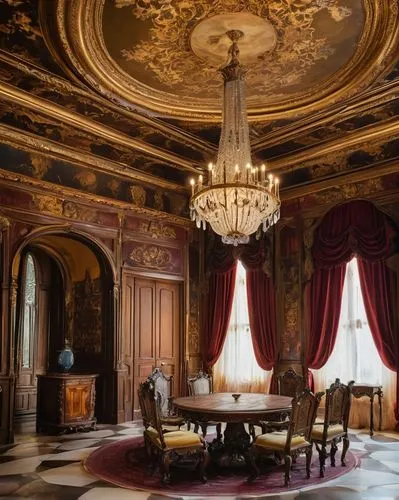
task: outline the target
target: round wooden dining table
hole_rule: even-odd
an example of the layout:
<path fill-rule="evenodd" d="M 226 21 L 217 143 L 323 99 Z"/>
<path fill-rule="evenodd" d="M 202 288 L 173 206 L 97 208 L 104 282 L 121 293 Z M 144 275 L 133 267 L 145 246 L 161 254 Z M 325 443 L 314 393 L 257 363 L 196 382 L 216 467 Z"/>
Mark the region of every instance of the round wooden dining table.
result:
<path fill-rule="evenodd" d="M 197 422 L 201 424 L 209 422 L 226 422 L 226 427 L 224 433 L 223 443 L 212 442 L 211 449 L 223 451 L 223 460 L 231 463 L 235 461 L 244 462 L 243 456 L 250 446 L 251 439 L 244 424 L 258 424 L 263 421 L 281 421 L 291 414 L 292 398 L 284 396 L 255 393 L 241 393 L 237 399 L 233 393 L 212 393 L 208 394 L 175 398 L 172 403 L 180 415 L 192 422 Z"/>

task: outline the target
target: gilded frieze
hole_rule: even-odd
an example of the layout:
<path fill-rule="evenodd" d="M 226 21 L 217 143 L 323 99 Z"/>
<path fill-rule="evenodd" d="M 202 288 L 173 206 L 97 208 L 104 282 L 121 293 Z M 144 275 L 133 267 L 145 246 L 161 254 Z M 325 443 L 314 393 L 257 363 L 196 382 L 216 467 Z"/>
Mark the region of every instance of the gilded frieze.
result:
<path fill-rule="evenodd" d="M 170 250 L 153 245 L 146 245 L 137 247 L 130 253 L 129 258 L 134 264 L 144 267 L 153 269 L 162 270 L 167 269 L 170 265 L 172 261 L 172 256 Z"/>
<path fill-rule="evenodd" d="M 125 241 L 123 244 L 123 258 L 125 265 L 143 270 L 167 273 L 179 275 L 183 274 L 183 267 L 182 250 L 177 247 L 168 246 L 152 243 L 144 243 L 136 241 Z"/>
<path fill-rule="evenodd" d="M 383 183 L 381 178 L 375 178 L 362 182 L 340 185 L 342 186 L 315 193 L 313 196 L 317 204 L 333 204 L 355 198 L 368 197 L 373 194 L 383 191 L 384 189 Z"/>
<path fill-rule="evenodd" d="M 42 212 L 57 216 L 63 216 L 63 204 L 62 200 L 57 197 L 49 195 L 39 194 L 34 193 L 32 196 L 32 208 L 36 209 Z"/>
<path fill-rule="evenodd" d="M 170 190 L 157 191 L 147 185 L 133 184 L 125 180 L 118 179 L 107 173 L 97 172 L 62 161 L 55 160 L 43 154 L 26 152 L 3 144 L 0 148 L 0 167 L 7 171 L 25 175 L 41 181 L 55 185 L 67 187 L 95 195 L 103 196 L 112 199 L 129 203 L 136 208 L 149 208 L 183 217 L 188 217 L 188 196 L 183 196 Z"/>
<path fill-rule="evenodd" d="M 164 224 L 152 221 L 148 222 L 142 221 L 139 226 L 139 232 L 143 234 L 150 235 L 154 239 L 164 238 L 169 239 L 176 239 L 177 237 L 175 228 Z"/>

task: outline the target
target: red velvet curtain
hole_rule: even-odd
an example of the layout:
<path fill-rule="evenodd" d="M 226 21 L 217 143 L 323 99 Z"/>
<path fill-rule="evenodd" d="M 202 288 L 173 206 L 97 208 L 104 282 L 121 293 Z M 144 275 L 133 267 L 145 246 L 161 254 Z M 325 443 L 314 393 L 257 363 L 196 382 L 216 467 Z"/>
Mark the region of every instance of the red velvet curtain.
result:
<path fill-rule="evenodd" d="M 388 268 L 384 261 L 370 262 L 359 258 L 358 264 L 362 295 L 364 300 L 366 313 L 372 335 L 378 351 L 384 364 L 390 369 L 399 373 L 399 350 L 398 339 L 394 329 L 394 319 L 393 317 L 395 304 L 393 299 L 397 296 L 396 276 L 394 272 Z M 399 410 L 396 405 L 395 417 L 399 421 Z M 397 383 L 397 403 L 399 400 L 399 383 Z"/>
<path fill-rule="evenodd" d="M 341 300 L 346 264 L 355 254 L 359 257 L 359 270 L 366 310 L 373 336 L 382 359 L 387 366 L 396 368 L 396 363 L 398 348 L 391 320 L 393 313 L 391 298 L 393 279 L 383 261 L 393 253 L 393 243 L 395 232 L 388 218 L 368 201 L 355 201 L 340 206 L 330 211 L 323 219 L 315 234 L 314 243 L 312 250 L 315 270 L 307 289 L 307 296 L 309 324 L 309 333 L 307 345 L 307 363 L 309 368 L 319 369 L 326 363 L 334 347 L 336 338 L 341 306 Z"/>
<path fill-rule="evenodd" d="M 205 350 L 204 362 L 205 368 L 209 368 L 215 364 L 222 351 L 230 319 L 234 295 L 236 272 L 236 263 L 234 262 L 230 269 L 220 272 L 213 271 L 210 276 L 207 309 L 204 334 Z"/>
<path fill-rule="evenodd" d="M 275 292 L 272 281 L 264 272 L 262 268 L 268 256 L 267 242 L 263 240 L 258 241 L 252 238 L 249 244 L 234 248 L 228 245 L 223 245 L 218 238 L 214 243 L 208 257 L 208 263 L 210 270 L 209 290 L 205 328 L 205 354 L 204 364 L 208 367 L 212 366 L 217 360 L 221 353 L 229 324 L 233 300 L 236 271 L 236 258 L 241 259 L 247 271 L 247 286 L 249 317 L 251 332 L 256 359 L 263 369 L 270 370 L 273 366 L 276 353 L 276 317 Z"/>
<path fill-rule="evenodd" d="M 342 264 L 334 268 L 323 269 L 323 268 L 315 270 L 309 287 L 307 289 L 307 301 L 310 306 L 310 315 L 309 322 L 310 336 L 307 347 L 307 363 L 309 368 L 319 369 L 326 363 L 334 348 L 339 321 L 341 306 L 342 293 L 345 276 L 346 264 Z"/>
<path fill-rule="evenodd" d="M 263 269 L 247 269 L 247 290 L 249 317 L 252 338 L 255 356 L 259 366 L 265 370 L 271 370 L 274 364 L 276 355 L 276 313 L 275 292 L 272 280 L 265 274 Z"/>

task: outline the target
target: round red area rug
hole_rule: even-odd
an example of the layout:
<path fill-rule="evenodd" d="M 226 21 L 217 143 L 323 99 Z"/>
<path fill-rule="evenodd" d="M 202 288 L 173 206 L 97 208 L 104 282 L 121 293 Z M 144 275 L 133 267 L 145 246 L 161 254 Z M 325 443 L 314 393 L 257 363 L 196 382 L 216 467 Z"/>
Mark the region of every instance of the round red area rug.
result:
<path fill-rule="evenodd" d="M 249 470 L 245 468 L 222 468 L 210 463 L 207 472 L 208 480 L 206 484 L 202 484 L 194 470 L 176 467 L 172 469 L 172 484 L 168 485 L 161 484 L 159 470 L 152 477 L 148 473 L 148 462 L 142 437 L 135 437 L 106 445 L 92 452 L 84 461 L 84 466 L 88 472 L 107 482 L 126 488 L 172 495 L 199 496 L 211 496 L 226 495 L 230 496 L 257 495 L 268 493 L 277 493 L 289 490 L 318 485 L 347 473 L 357 465 L 356 457 L 348 450 L 346 458 L 346 467 L 340 466 L 340 449 L 336 455 L 336 467 L 332 467 L 326 461 L 326 470 L 324 479 L 319 477 L 318 454 L 314 451 L 312 463 L 312 474 L 310 479 L 306 479 L 305 464 L 305 457 L 299 457 L 291 472 L 291 484 L 289 488 L 284 487 L 284 465 L 275 465 L 267 468 L 263 467 L 262 474 L 254 483 L 248 483 Z"/>

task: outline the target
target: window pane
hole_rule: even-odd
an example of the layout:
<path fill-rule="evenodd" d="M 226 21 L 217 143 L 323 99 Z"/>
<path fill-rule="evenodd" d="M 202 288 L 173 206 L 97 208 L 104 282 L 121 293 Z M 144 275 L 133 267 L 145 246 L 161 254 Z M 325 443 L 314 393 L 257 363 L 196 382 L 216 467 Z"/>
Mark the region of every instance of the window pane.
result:
<path fill-rule="evenodd" d="M 22 326 L 23 330 L 22 335 L 22 368 L 29 368 L 31 365 L 31 352 L 32 342 L 35 332 L 35 318 L 36 296 L 36 277 L 34 261 L 31 254 L 27 254 L 26 260 L 23 307 L 23 319 Z"/>
<path fill-rule="evenodd" d="M 336 341 L 332 354 L 324 367 L 318 372 L 325 377 L 326 387 L 338 377 L 345 383 L 354 379 L 357 383 L 382 384 L 383 372 L 387 370 L 384 366 L 376 348 L 368 323 L 361 291 L 357 261 L 355 257 L 347 264 L 345 280 L 344 284 L 340 317 Z"/>
<path fill-rule="evenodd" d="M 269 373 L 259 367 L 254 354 L 251 334 L 249 323 L 246 283 L 246 271 L 240 262 L 238 262 L 234 297 L 230 322 L 225 342 L 222 353 L 214 368 L 215 390 L 243 391 L 248 391 L 252 389 L 266 391 L 265 387 Z M 261 388 L 255 387 L 261 383 Z"/>

